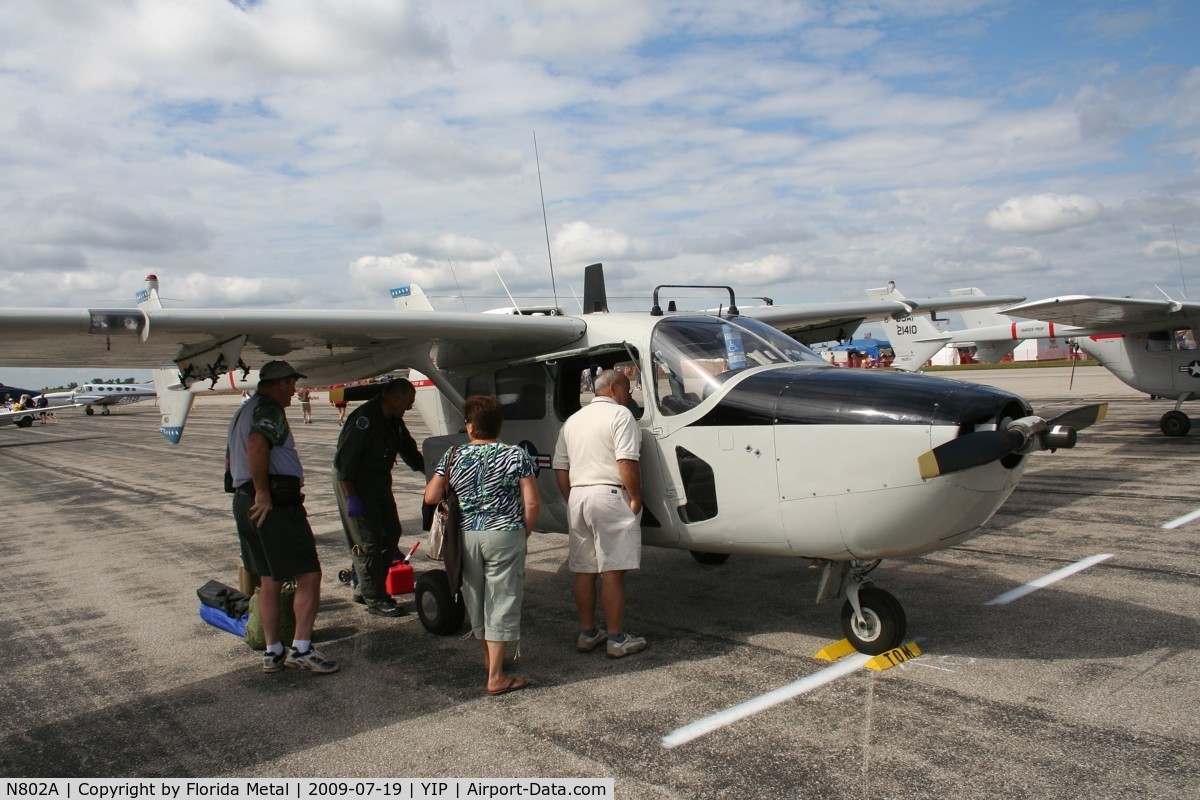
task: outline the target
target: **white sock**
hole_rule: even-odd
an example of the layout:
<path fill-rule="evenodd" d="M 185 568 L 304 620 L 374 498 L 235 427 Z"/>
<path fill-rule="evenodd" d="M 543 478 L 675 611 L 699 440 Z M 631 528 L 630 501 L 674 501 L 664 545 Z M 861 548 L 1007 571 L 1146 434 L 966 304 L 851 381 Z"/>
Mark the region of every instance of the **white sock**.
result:
<path fill-rule="evenodd" d="M 274 642 L 266 645 L 266 651 L 276 655 L 280 654 L 284 652 L 283 646 L 281 642 Z"/>
<path fill-rule="evenodd" d="M 307 653 L 311 648 L 311 640 L 301 640 L 297 639 L 293 641 L 292 646 L 298 653 Z"/>

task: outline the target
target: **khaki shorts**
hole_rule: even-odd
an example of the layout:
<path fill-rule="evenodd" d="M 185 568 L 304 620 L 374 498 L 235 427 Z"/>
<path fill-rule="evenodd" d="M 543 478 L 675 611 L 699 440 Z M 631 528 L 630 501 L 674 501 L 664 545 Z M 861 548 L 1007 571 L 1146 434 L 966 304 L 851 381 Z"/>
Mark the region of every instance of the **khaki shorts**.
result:
<path fill-rule="evenodd" d="M 640 568 L 641 540 L 640 518 L 630 510 L 628 493 L 622 488 L 606 485 L 572 487 L 569 502 L 569 567 L 573 572 L 586 574 L 615 571 L 635 570 Z"/>

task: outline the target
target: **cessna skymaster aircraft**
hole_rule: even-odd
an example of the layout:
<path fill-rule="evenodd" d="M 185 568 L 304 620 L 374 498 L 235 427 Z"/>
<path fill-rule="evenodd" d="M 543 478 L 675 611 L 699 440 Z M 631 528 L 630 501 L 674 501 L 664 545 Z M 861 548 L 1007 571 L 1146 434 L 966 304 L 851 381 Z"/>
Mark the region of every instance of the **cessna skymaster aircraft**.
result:
<path fill-rule="evenodd" d="M 596 368 L 617 368 L 632 373 L 645 401 L 636 411 L 641 429 L 645 543 L 688 550 L 716 559 L 732 554 L 804 557 L 823 565 L 817 602 L 843 598 L 842 630 L 858 650 L 879 654 L 903 642 L 906 614 L 893 596 L 867 579 L 881 559 L 926 553 L 961 543 L 979 530 L 1015 488 L 1033 451 L 1073 446 L 1076 431 L 1101 418 L 1103 406 L 1080 408 L 1049 421 L 1035 415 L 1024 399 L 992 388 L 889 371 L 836 368 L 781 332 L 844 326 L 871 315 L 997 304 L 986 298 L 894 302 L 877 300 L 752 309 L 757 319 L 739 314 L 733 289 L 719 286 L 722 312 L 700 313 L 662 311 L 659 288 L 648 311 L 609 313 L 598 264 L 586 275 L 584 316 L 541 316 L 437 312 L 133 308 L 127 309 L 0 309 L 0 333 L 10 334 L 0 360 L 15 366 L 75 365 L 171 368 L 184 388 L 284 357 L 317 384 L 333 384 L 408 367 L 422 372 L 441 394 L 423 408 L 432 435 L 424 445 L 430 466 L 463 426 L 458 409 L 469 393 L 497 395 L 505 408 L 505 440 L 523 446 L 537 462 L 543 500 L 542 529 L 564 533 L 567 515 L 548 463 L 562 422 L 582 405 L 581 374 Z M 448 594 L 427 581 L 417 592 L 425 626 L 437 631 L 451 612 Z"/>

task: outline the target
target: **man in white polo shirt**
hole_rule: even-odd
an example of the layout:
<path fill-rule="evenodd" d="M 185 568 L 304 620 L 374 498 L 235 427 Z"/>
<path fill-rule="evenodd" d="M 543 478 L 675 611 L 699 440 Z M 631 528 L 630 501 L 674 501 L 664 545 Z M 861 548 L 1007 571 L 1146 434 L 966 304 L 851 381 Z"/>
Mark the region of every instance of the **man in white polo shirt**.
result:
<path fill-rule="evenodd" d="M 557 483 L 569 506 L 569 567 L 575 574 L 574 595 L 581 627 L 576 650 L 587 653 L 606 641 L 607 656 L 618 658 L 644 650 L 646 639 L 623 632 L 625 604 L 625 572 L 640 568 L 642 495 L 639 466 L 640 432 L 635 419 L 625 405 L 630 399 L 629 378 L 606 369 L 595 378 L 595 399 L 567 420 L 556 443 L 553 461 Z M 600 603 L 604 611 L 607 630 L 596 625 L 597 576 L 600 582 Z"/>

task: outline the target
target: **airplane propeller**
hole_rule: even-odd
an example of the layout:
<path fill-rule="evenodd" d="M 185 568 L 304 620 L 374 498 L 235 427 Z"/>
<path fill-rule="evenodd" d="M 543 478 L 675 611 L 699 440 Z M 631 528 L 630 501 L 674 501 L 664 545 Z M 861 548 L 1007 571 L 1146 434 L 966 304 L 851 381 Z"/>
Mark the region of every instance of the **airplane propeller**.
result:
<path fill-rule="evenodd" d="M 1032 416 L 1008 421 L 1002 430 L 978 431 L 964 435 L 931 449 L 917 458 L 921 477 L 926 479 L 961 471 L 992 462 L 1012 453 L 1026 453 L 1041 449 L 1055 450 L 1074 447 L 1076 443 L 1076 432 L 1103 419 L 1107 412 L 1107 404 L 1096 404 L 1072 409 L 1050 420 Z"/>

